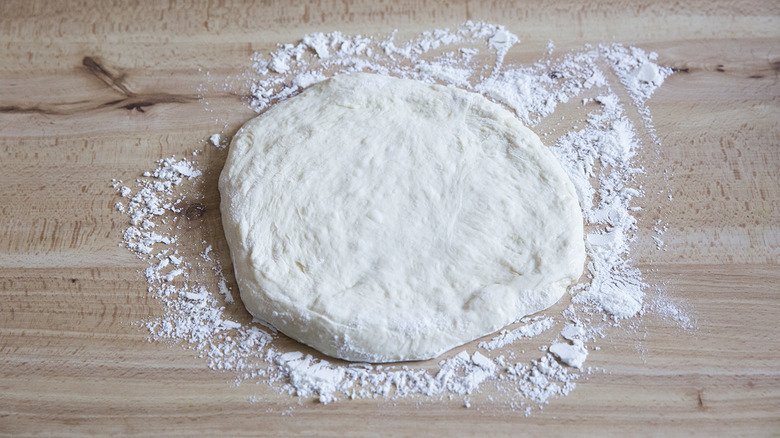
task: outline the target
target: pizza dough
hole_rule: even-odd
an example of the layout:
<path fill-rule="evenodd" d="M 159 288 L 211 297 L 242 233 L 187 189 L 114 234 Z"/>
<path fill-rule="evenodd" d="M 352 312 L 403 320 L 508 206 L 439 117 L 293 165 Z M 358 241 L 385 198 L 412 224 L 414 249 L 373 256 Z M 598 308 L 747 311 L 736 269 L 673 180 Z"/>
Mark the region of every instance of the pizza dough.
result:
<path fill-rule="evenodd" d="M 550 151 L 508 111 L 477 94 L 442 86 L 363 73 L 335 76 L 274 107 L 244 125 L 234 137 L 219 183 L 224 229 L 230 247 L 242 300 L 250 313 L 284 333 L 331 356 L 354 361 L 380 362 L 429 359 L 554 304 L 581 275 L 585 258 L 582 215 L 573 186 Z"/>

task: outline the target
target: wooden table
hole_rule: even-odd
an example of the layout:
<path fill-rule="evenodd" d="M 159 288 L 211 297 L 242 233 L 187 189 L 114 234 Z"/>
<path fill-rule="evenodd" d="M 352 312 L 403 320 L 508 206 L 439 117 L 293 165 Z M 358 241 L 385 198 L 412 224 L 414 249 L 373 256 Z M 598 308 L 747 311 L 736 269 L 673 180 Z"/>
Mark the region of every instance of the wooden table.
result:
<path fill-rule="evenodd" d="M 780 436 L 780 126 L 780 5 L 776 2 L 612 2 L 604 5 L 556 0 L 529 4 L 413 1 L 381 2 L 321 1 L 313 3 L 148 2 L 134 7 L 85 2 L 4 1 L 0 6 L 0 354 L 0 434 L 17 436 L 114 434 L 151 436 L 160 434 L 361 436 L 366 435 L 681 435 Z M 145 265 L 118 244 L 127 219 L 112 208 L 116 199 L 110 178 L 132 180 L 160 158 L 201 148 L 207 183 L 213 185 L 226 153 L 205 145 L 210 133 L 232 132 L 253 114 L 241 98 L 240 80 L 253 51 L 265 52 L 314 31 L 374 34 L 398 29 L 405 36 L 471 19 L 503 24 L 521 38 L 515 60 L 529 61 L 551 38 L 561 52 L 587 43 L 620 42 L 659 52 L 659 63 L 678 68 L 649 103 L 663 148 L 644 152 L 659 157 L 646 179 L 647 188 L 670 187 L 674 201 L 665 202 L 666 193 L 648 189 L 633 256 L 651 284 L 661 285 L 671 298 L 683 300 L 698 326 L 692 334 L 651 315 L 642 319 L 643 331 L 610 335 L 587 363 L 608 371 L 592 375 L 569 396 L 554 400 L 530 417 L 495 407 L 480 395 L 478 409 L 465 409 L 461 400 L 435 402 L 364 400 L 323 404 L 295 400 L 255 385 L 231 386 L 228 375 L 212 371 L 189 350 L 146 341 L 147 333 L 130 323 L 161 312 L 138 271 Z M 213 186 L 203 192 L 204 224 L 222 257 L 227 252 L 219 230 L 218 193 Z M 663 252 L 656 250 L 649 230 L 657 218 L 669 224 Z M 247 401 L 262 392 L 261 402 Z M 292 404 L 292 415 L 281 415 Z"/>

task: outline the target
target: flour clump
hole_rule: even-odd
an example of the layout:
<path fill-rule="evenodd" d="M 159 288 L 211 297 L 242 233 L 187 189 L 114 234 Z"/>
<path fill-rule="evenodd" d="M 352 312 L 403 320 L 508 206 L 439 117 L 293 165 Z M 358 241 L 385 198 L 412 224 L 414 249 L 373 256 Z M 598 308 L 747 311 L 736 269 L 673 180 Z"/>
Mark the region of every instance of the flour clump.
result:
<path fill-rule="evenodd" d="M 584 261 L 583 220 L 575 189 L 557 161 L 539 139 L 507 110 L 481 96 L 455 88 L 364 73 L 337 76 L 314 85 L 301 94 L 280 103 L 244 125 L 234 137 L 220 180 L 222 218 L 243 303 L 252 315 L 267 322 L 289 336 L 332 356 L 348 360 L 375 362 L 428 359 L 553 305 L 582 274 Z"/>

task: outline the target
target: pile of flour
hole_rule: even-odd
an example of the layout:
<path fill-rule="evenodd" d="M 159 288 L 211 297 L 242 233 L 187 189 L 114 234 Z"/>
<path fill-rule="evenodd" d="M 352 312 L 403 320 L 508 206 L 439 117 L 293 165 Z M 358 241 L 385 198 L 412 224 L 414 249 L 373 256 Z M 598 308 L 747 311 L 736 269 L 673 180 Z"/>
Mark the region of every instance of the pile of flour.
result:
<path fill-rule="evenodd" d="M 451 85 L 476 92 L 509 108 L 530 128 L 554 120 L 559 105 L 576 103 L 586 116 L 566 132 L 540 132 L 574 184 L 586 222 L 587 279 L 571 288 L 571 304 L 563 310 L 525 319 L 469 350 L 453 351 L 449 358 L 417 368 L 411 365 L 378 366 L 355 363 L 343 366 L 279 345 L 277 332 L 256 322 L 243 324 L 226 316 L 240 313 L 222 271 L 222 262 L 212 254 L 210 241 L 191 248 L 179 243 L 175 218 L 199 209 L 187 200 L 199 194 L 201 177 L 195 157 L 165 158 L 133 184 L 112 182 L 122 199 L 115 206 L 130 219 L 121 243 L 149 264 L 143 272 L 150 292 L 164 305 L 164 315 L 141 322 L 151 333 L 150 340 L 180 342 L 208 361 L 209 368 L 234 372 L 237 382 L 262 382 L 300 397 L 315 397 L 324 403 L 355 398 L 461 398 L 467 408 L 475 391 L 488 392 L 491 403 L 500 401 L 528 415 L 551 398 L 568 394 L 584 376 L 595 371 L 585 365 L 589 354 L 596 354 L 607 329 L 649 311 L 660 313 L 684 328 L 693 327 L 692 319 L 671 301 L 658 296 L 647 299 L 648 286 L 631 260 L 631 244 L 636 235 L 643 168 L 636 158 L 644 137 L 658 143 L 646 102 L 672 71 L 656 64 L 656 54 L 618 44 L 587 46 L 555 57 L 553 42 L 533 65 L 508 65 L 506 55 L 520 39 L 500 25 L 468 22 L 456 28 L 431 30 L 407 41 L 396 41 L 395 33 L 385 36 L 350 36 L 339 32 L 307 34 L 296 44 L 283 44 L 271 53 L 254 55 L 251 106 L 259 112 L 334 74 L 362 71 Z M 537 359 L 517 360 L 518 344 L 542 336 L 546 339 L 535 348 Z M 626 115 L 625 104 L 633 105 L 642 117 L 643 134 Z M 225 148 L 224 132 L 209 138 L 214 147 Z M 624 103 L 612 87 L 622 87 L 632 101 Z M 658 222 L 655 229 L 660 235 L 665 226 Z M 203 272 L 212 272 L 207 281 L 200 277 Z M 664 243 L 655 237 L 659 250 Z"/>

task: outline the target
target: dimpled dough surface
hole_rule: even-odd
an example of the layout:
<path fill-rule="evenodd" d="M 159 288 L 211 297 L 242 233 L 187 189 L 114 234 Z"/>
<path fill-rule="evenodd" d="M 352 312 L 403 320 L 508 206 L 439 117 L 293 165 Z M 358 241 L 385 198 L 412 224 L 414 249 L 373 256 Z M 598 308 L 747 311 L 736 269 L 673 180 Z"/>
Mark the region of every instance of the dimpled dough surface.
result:
<path fill-rule="evenodd" d="M 585 258 L 582 217 L 573 185 L 543 143 L 508 111 L 477 94 L 443 86 L 362 73 L 333 77 L 274 107 L 244 125 L 234 137 L 220 178 L 221 210 L 242 300 L 249 312 L 284 333 L 331 356 L 354 361 L 382 362 L 429 359 L 554 304 L 581 275 Z"/>

